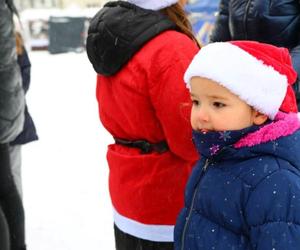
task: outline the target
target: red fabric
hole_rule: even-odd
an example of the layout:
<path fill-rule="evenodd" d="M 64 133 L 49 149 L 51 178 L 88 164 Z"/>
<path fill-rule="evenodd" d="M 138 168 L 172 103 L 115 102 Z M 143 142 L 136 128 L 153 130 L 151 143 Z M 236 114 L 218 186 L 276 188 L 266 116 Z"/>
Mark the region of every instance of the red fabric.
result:
<path fill-rule="evenodd" d="M 130 148 L 113 144 L 108 147 L 107 158 L 110 170 L 109 185 L 112 202 L 114 207 L 121 215 L 145 224 L 174 225 L 179 211 L 183 206 L 184 189 L 191 170 L 198 156 L 192 143 L 190 117 L 184 116 L 187 108 L 185 104 L 190 102 L 189 94 L 183 81 L 183 75 L 194 55 L 198 52 L 198 48 L 187 36 L 175 31 L 166 31 L 150 41 L 115 75 L 111 77 L 97 76 L 97 97 L 99 105 L 99 112 L 101 121 L 106 129 L 115 137 L 131 140 L 145 139 L 151 142 L 167 141 L 171 151 L 162 154 L 154 153 L 141 155 L 138 149 Z"/>
<path fill-rule="evenodd" d="M 298 111 L 297 103 L 295 93 L 291 85 L 288 85 L 287 90 L 287 92 L 285 97 L 280 108 L 281 111 L 288 113 L 290 112 L 297 113 Z"/>
<path fill-rule="evenodd" d="M 286 76 L 288 83 L 287 92 L 285 97 L 280 108 L 280 110 L 287 113 L 292 112 L 298 112 L 297 104 L 295 95 L 292 86 L 295 82 L 297 77 L 297 73 L 293 68 L 291 58 L 288 49 L 281 47 L 281 48 L 268 44 L 259 43 L 254 41 L 231 41 L 231 43 L 239 47 L 247 52 L 259 60 L 260 60 L 265 64 L 272 67 L 281 74 Z"/>

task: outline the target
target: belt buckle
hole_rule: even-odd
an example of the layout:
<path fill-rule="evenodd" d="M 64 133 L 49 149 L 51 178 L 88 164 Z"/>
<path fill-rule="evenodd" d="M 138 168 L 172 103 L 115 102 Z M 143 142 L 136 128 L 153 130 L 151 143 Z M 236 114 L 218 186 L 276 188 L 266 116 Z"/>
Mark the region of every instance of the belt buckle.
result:
<path fill-rule="evenodd" d="M 143 140 L 135 142 L 138 144 L 141 151 L 141 154 L 147 154 L 151 152 L 152 150 L 152 146 L 149 142 L 145 141 L 141 141 Z"/>

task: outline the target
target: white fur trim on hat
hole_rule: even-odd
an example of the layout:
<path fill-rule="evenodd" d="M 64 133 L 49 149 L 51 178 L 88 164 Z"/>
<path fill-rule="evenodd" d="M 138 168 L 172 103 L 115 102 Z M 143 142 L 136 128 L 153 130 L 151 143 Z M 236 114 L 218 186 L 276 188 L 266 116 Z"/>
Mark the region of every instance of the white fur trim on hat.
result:
<path fill-rule="evenodd" d="M 128 2 L 136 5 L 142 8 L 146 9 L 155 10 L 159 10 L 172 5 L 178 2 L 178 0 L 127 0 Z"/>
<path fill-rule="evenodd" d="M 225 87 L 238 96 L 249 105 L 254 107 L 257 110 L 267 115 L 273 120 L 278 111 L 286 94 L 288 81 L 286 76 L 281 74 L 272 67 L 265 64 L 239 47 L 227 42 L 216 42 L 204 46 L 193 59 L 184 76 L 184 80 L 189 86 L 191 77 L 198 76 L 210 79 Z"/>

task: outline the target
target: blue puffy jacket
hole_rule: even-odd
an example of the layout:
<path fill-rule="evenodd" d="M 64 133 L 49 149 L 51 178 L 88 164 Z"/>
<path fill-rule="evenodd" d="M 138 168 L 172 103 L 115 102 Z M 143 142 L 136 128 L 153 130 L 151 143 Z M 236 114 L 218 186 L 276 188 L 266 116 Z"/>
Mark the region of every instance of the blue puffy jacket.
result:
<path fill-rule="evenodd" d="M 217 18 L 210 39 L 211 42 L 235 40 L 254 40 L 279 46 L 288 48 L 291 54 L 293 65 L 299 76 L 300 75 L 300 0 L 221 0 Z M 300 108 L 300 101 L 299 78 L 295 86 L 298 104 L 298 108 Z"/>
<path fill-rule="evenodd" d="M 202 157 L 194 169 L 187 185 L 185 196 L 185 207 L 179 215 L 175 228 L 175 250 L 299 250 L 300 246 L 300 140 L 299 120 L 287 116 L 261 128 L 251 127 L 236 135 L 230 132 L 218 133 L 209 132 L 215 137 L 208 139 L 209 134 L 204 139 L 199 133 L 195 132 L 194 137 L 197 148 L 201 153 Z M 264 138 L 260 144 L 255 143 L 256 138 Z M 223 142 L 223 146 L 218 145 L 219 140 Z M 243 133 L 248 133 L 246 138 Z"/>

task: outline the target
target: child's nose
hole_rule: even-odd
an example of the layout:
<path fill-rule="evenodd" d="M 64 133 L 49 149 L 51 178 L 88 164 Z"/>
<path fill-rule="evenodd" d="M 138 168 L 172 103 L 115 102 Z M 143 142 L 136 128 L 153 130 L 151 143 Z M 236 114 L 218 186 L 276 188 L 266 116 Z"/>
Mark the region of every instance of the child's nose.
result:
<path fill-rule="evenodd" d="M 196 116 L 198 121 L 199 120 L 201 122 L 208 122 L 209 120 L 209 115 L 207 111 L 204 107 L 200 107 L 197 111 Z"/>

